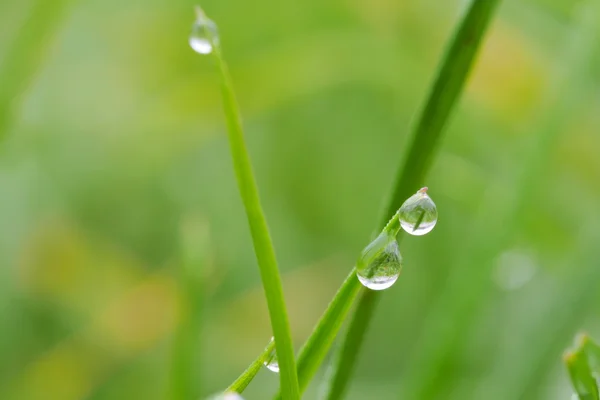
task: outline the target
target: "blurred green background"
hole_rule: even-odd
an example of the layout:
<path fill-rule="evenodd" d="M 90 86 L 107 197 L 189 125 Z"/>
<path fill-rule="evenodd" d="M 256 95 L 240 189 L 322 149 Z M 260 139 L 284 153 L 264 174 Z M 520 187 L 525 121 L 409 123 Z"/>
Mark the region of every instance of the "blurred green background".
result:
<path fill-rule="evenodd" d="M 201 333 L 192 339 L 202 346 L 183 349 L 201 362 L 194 389 L 204 396 L 225 388 L 265 346 L 272 334 L 245 217 L 233 176 L 225 134 L 218 81 L 211 58 L 195 54 L 186 43 L 193 19 L 193 1 L 8 0 L 0 3 L 0 399 L 170 399 L 173 336 L 182 317 L 182 264 L 197 272 L 202 286 Z M 426 237 L 405 237 L 401 245 L 405 266 L 399 281 L 385 293 L 361 353 L 347 399 L 567 399 L 570 393 L 560 355 L 580 327 L 600 338 L 600 136 L 600 8 L 596 0 L 507 0 L 502 3 L 426 183 L 440 213 L 438 226 Z M 335 0 L 331 1 L 207 0 L 201 5 L 218 24 L 245 121 L 247 141 L 278 256 L 296 347 L 300 347 L 369 238 L 403 152 L 411 121 L 427 91 L 445 43 L 467 1 Z M 278 387 L 278 377 L 265 369 L 244 393 L 246 399 L 268 399 Z M 324 367 L 304 398 L 315 399 Z"/>

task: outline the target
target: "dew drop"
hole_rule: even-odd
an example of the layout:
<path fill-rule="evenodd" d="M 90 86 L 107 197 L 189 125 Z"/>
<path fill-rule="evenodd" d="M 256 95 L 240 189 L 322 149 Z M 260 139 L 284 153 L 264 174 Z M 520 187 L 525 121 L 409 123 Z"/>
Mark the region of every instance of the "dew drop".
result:
<path fill-rule="evenodd" d="M 241 395 L 236 392 L 227 392 L 225 393 L 220 393 L 212 396 L 207 399 L 208 400 L 244 400 L 241 396 Z"/>
<path fill-rule="evenodd" d="M 215 23 L 203 15 L 198 15 L 198 16 L 192 27 L 192 31 L 189 38 L 189 43 L 193 50 L 200 54 L 208 54 L 212 52 L 215 45 L 218 45 L 218 32 Z"/>
<path fill-rule="evenodd" d="M 275 349 L 273 349 L 269 356 L 269 357 L 264 363 L 265 367 L 269 369 L 271 371 L 277 373 L 279 373 L 280 370 L 278 362 L 277 354 Z M 270 340 L 272 341 L 275 339 L 273 338 Z"/>
<path fill-rule="evenodd" d="M 438 215 L 436 206 L 427 193 L 427 187 L 424 187 L 404 202 L 400 208 L 399 215 L 400 224 L 403 229 L 410 234 L 419 236 L 427 234 L 433 229 L 437 222 Z"/>
<path fill-rule="evenodd" d="M 392 286 L 396 281 L 399 276 L 402 266 L 402 257 L 394 234 L 384 231 L 362 251 L 356 265 L 357 271 L 357 276 L 360 282 L 366 287 L 373 290 L 383 290 Z"/>

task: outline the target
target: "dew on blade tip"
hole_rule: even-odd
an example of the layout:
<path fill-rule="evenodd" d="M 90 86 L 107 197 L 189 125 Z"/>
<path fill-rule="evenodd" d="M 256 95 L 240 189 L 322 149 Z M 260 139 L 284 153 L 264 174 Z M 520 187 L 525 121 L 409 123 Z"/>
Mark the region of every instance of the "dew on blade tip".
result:
<path fill-rule="evenodd" d="M 193 50 L 200 54 L 210 54 L 218 43 L 218 34 L 216 24 L 208 18 L 199 10 L 197 10 L 197 17 L 192 27 L 192 31 L 189 38 L 189 43 Z"/>
<path fill-rule="evenodd" d="M 401 227 L 409 234 L 420 236 L 428 233 L 436 226 L 438 215 L 436 206 L 427 193 L 428 188 L 424 187 L 415 194 L 406 200 L 399 209 L 399 218 Z"/>

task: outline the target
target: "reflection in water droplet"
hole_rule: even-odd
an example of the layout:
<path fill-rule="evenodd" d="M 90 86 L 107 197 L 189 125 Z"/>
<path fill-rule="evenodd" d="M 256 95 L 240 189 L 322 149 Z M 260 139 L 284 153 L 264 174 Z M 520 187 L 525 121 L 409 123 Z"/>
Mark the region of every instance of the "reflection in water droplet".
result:
<path fill-rule="evenodd" d="M 438 215 L 436 206 L 427 193 L 427 188 L 424 187 L 404 202 L 400 208 L 399 213 L 399 218 L 401 226 L 404 230 L 410 234 L 419 236 L 427 234 L 433 229 L 437 222 Z"/>
<path fill-rule="evenodd" d="M 199 16 L 192 26 L 192 31 L 189 39 L 189 43 L 193 50 L 201 54 L 208 54 L 212 52 L 214 45 L 218 45 L 218 34 L 216 26 L 214 22 L 204 16 Z"/>
<path fill-rule="evenodd" d="M 363 250 L 356 264 L 357 276 L 360 282 L 366 287 L 373 290 L 383 290 L 392 286 L 399 276 L 402 266 L 402 259 L 396 239 L 395 234 L 384 231 L 372 242 Z"/>
<path fill-rule="evenodd" d="M 277 354 L 275 349 L 273 349 L 270 354 L 268 359 L 264 362 L 264 364 L 267 368 L 273 372 L 278 373 L 279 373 L 280 370 L 278 362 Z M 274 338 L 272 337 L 270 342 L 274 341 Z"/>

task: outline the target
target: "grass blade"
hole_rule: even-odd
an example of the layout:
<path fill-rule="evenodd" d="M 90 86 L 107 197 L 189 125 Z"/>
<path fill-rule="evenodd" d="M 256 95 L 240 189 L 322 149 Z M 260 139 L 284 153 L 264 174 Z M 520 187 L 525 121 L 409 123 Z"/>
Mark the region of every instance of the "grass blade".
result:
<path fill-rule="evenodd" d="M 414 128 L 411 141 L 397 176 L 392 194 L 382 215 L 380 225 L 383 225 L 402 203 L 404 199 L 408 197 L 421 186 L 431 165 L 445 125 L 461 93 L 470 71 L 478 49 L 499 0 L 473 0 L 457 29 L 442 61 L 434 83 Z M 326 398 L 330 400 L 342 398 L 352 371 L 364 337 L 377 303 L 375 298 L 382 295 L 378 292 L 362 296 L 340 349 L 340 354 L 335 357 L 336 363 L 332 373 Z"/>
<path fill-rule="evenodd" d="M 258 191 L 244 137 L 240 114 L 227 66 L 223 57 L 219 43 L 211 31 L 206 30 L 213 45 L 213 52 L 220 75 L 222 87 L 223 105 L 227 122 L 227 131 L 234 168 L 239 190 L 246 212 L 268 307 L 280 368 L 280 379 L 283 398 L 287 400 L 295 400 L 300 398 L 292 340 L 276 258 L 265 216 L 261 206 Z M 202 10 L 197 8 L 197 18 L 201 21 L 207 19 Z"/>
<path fill-rule="evenodd" d="M 493 291 L 493 281 L 489 278 L 497 256 L 511 245 L 527 214 L 527 201 L 534 193 L 537 180 L 552 163 L 552 156 L 559 138 L 585 101 L 581 87 L 590 65 L 590 58 L 597 35 L 591 34 L 595 26 L 593 22 L 599 14 L 587 6 L 581 8 L 583 20 L 573 23 L 577 28 L 564 38 L 564 43 L 557 46 L 556 51 L 561 62 L 555 70 L 555 77 L 545 90 L 537 121 L 523 128 L 523 132 L 536 131 L 534 138 L 524 143 L 521 153 L 523 160 L 510 180 L 513 188 L 511 200 L 500 206 L 493 206 L 490 200 L 484 200 L 470 232 L 476 232 L 468 242 L 466 251 L 470 258 L 478 261 L 479 267 L 473 270 L 466 264 L 458 263 L 453 266 L 445 288 L 438 296 L 428 312 L 430 317 L 423 327 L 422 345 L 409 363 L 418 363 L 422 368 L 409 370 L 406 375 L 402 395 L 411 398 L 439 397 L 448 390 L 454 377 L 442 371 L 471 345 L 465 338 L 469 327 L 486 313 L 486 300 Z M 573 332 L 568 327 L 578 325 L 585 314 L 583 306 L 577 306 L 575 311 L 559 317 L 550 304 L 548 313 L 562 329 L 550 332 L 533 323 L 531 332 L 521 332 L 523 345 L 509 352 L 505 349 L 494 355 L 493 380 L 481 382 L 475 397 L 485 397 L 490 386 L 498 386 L 494 394 L 498 398 L 535 398 L 543 387 L 542 382 L 562 350 L 564 342 Z M 587 304 L 583 291 L 578 288 L 578 293 L 572 293 L 572 304 Z M 569 288 L 574 284 L 582 285 L 593 276 L 593 271 L 589 271 L 589 276 L 580 278 L 573 276 L 573 283 L 564 285 Z M 513 363 L 526 350 L 531 352 L 527 363 Z M 527 337 L 539 344 L 536 348 L 529 346 Z M 476 234 L 485 228 L 490 233 L 485 237 Z M 486 197 L 490 199 L 497 194 L 491 189 Z M 481 217 L 491 213 L 495 216 L 492 220 Z M 469 285 L 463 278 L 466 273 L 470 274 Z M 589 262 L 582 258 L 577 265 Z M 556 304 L 566 304 L 567 300 L 563 299 Z M 589 5 L 598 3 L 592 0 Z"/>
<path fill-rule="evenodd" d="M 583 345 L 584 350 L 586 353 L 592 369 L 596 374 L 600 375 L 600 346 L 593 341 L 587 334 L 583 334 L 581 338 Z"/>
<path fill-rule="evenodd" d="M 350 378 L 353 366 L 359 353 L 350 351 L 359 347 L 364 338 L 367 329 L 360 329 L 361 326 L 368 326 L 380 298 L 375 291 L 363 289 L 360 297 L 347 333 L 345 339 L 340 345 L 332 362 L 326 378 L 324 392 L 321 399 L 339 399 L 343 397 L 347 383 Z M 343 368 L 344 364 L 349 365 L 351 368 Z"/>
<path fill-rule="evenodd" d="M 392 194 L 381 216 L 380 226 L 384 225 L 400 206 L 402 202 L 420 188 L 432 163 L 446 123 L 459 98 L 472 66 L 479 46 L 488 26 L 499 0 L 472 0 L 470 5 L 465 14 L 448 46 L 445 54 L 441 62 L 434 82 L 412 131 L 411 142 L 406 148 L 405 155 L 394 183 Z"/>
<path fill-rule="evenodd" d="M 271 353 L 275 347 L 275 342 L 271 341 L 264 350 L 252 363 L 224 392 L 231 392 L 242 393 L 249 384 L 260 370 L 265 362 L 269 359 Z"/>
<path fill-rule="evenodd" d="M 592 370 L 589 364 L 587 355 L 585 351 L 585 341 L 579 341 L 576 349 L 565 353 L 563 359 L 567 369 L 574 389 L 580 400 L 599 400 L 599 395 L 597 383 L 593 375 Z"/>

